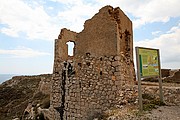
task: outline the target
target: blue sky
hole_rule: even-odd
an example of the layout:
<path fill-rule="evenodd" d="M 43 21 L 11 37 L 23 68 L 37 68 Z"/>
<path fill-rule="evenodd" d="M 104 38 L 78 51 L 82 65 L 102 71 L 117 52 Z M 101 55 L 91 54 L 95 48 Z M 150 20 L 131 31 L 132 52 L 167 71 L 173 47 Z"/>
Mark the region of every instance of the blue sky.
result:
<path fill-rule="evenodd" d="M 168 68 L 175 69 L 180 68 L 180 13 L 179 0 L 107 0 L 38 0 L 0 0 L 0 74 L 35 74 L 52 73 L 53 66 L 54 52 L 54 41 L 58 36 L 61 28 L 67 28 L 77 32 L 79 32 L 83 29 L 83 25 L 86 20 L 91 18 L 102 7 L 106 5 L 110 5 L 114 7 L 120 7 L 125 13 L 131 19 L 133 23 L 134 36 L 134 46 L 151 47 L 160 49 L 161 59 L 161 64 L 162 68 Z"/>

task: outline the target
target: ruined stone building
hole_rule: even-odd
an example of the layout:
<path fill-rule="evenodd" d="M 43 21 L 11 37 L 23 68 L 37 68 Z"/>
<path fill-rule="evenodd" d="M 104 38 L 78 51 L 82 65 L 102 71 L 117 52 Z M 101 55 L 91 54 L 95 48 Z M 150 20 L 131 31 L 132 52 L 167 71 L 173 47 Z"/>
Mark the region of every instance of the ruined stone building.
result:
<path fill-rule="evenodd" d="M 126 16 L 120 8 L 114 8 L 110 6 L 105 6 L 96 14 L 90 19 L 86 21 L 84 25 L 84 29 L 79 33 L 74 32 L 69 30 L 65 28 L 61 30 L 60 34 L 55 41 L 55 53 L 53 74 L 52 81 L 51 105 L 52 115 L 54 120 L 91 120 L 95 116 L 99 114 L 108 109 L 112 109 L 122 101 L 120 94 L 124 85 L 134 83 L 135 75 L 133 59 L 133 38 L 132 23 L 130 19 Z M 73 56 L 68 56 L 68 47 L 67 42 L 74 42 Z"/>

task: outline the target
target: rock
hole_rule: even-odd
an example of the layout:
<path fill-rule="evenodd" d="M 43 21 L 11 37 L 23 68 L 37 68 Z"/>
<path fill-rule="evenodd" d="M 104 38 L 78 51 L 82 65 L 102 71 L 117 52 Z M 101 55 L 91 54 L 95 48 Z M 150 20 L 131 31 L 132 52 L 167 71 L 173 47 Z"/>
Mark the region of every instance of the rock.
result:
<path fill-rule="evenodd" d="M 21 120 L 18 118 L 13 118 L 15 119 L 11 119 L 14 120 Z"/>

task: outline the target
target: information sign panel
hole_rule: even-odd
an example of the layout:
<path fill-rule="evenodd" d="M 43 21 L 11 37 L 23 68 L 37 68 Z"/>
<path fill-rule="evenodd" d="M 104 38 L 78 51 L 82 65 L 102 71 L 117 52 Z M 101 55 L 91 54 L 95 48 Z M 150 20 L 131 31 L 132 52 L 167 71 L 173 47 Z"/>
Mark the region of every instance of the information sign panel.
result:
<path fill-rule="evenodd" d="M 138 47 L 138 50 L 137 48 L 139 55 L 138 53 L 139 59 L 139 65 L 140 73 L 141 77 L 145 77 L 158 76 L 160 75 L 160 71 L 159 56 L 159 50 L 157 49 L 144 48 Z"/>

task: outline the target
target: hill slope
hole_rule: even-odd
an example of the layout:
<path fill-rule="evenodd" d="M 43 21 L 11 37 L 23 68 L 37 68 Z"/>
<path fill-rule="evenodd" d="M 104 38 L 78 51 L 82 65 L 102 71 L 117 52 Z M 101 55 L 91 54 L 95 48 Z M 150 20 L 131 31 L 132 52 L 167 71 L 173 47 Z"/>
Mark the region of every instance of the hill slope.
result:
<path fill-rule="evenodd" d="M 49 101 L 49 93 L 46 94 L 41 91 L 42 85 L 42 81 L 46 79 L 43 78 L 47 78 L 50 79 L 51 77 L 52 76 L 48 74 L 46 75 L 28 76 L 16 76 L 9 80 L 5 82 L 0 85 L 0 120 L 9 120 L 15 118 L 22 118 L 24 111 L 30 102 L 31 103 L 33 104 L 42 103 L 44 99 L 48 99 L 48 103 Z"/>

